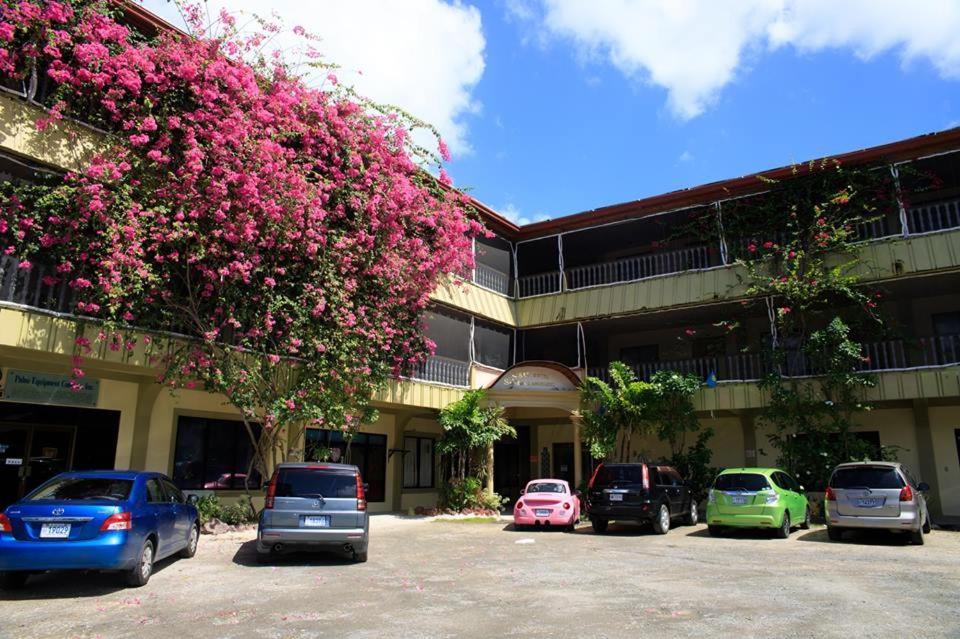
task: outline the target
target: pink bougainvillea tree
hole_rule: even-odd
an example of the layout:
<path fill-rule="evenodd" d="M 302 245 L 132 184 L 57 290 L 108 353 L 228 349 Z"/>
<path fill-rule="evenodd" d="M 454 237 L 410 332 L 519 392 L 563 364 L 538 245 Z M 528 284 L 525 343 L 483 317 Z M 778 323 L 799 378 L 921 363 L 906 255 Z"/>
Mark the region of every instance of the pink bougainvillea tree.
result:
<path fill-rule="evenodd" d="M 2 0 L 0 26 L 0 75 L 17 80 L 38 73 L 55 85 L 39 128 L 66 117 L 94 120 L 106 133 L 108 148 L 56 186 L 5 186 L 0 203 L 0 245 L 27 269 L 41 262 L 56 268 L 45 284 L 67 283 L 73 295 L 75 314 L 103 322 L 105 336 L 130 348 L 133 335 L 156 344 L 161 381 L 175 388 L 198 388 L 223 394 L 241 413 L 258 445 L 257 464 L 264 473 L 283 456 L 290 428 L 312 424 L 351 432 L 371 416 L 370 399 L 389 377 L 419 363 L 430 351 L 419 320 L 431 292 L 445 274 L 464 272 L 472 266 L 471 239 L 484 231 L 464 196 L 422 168 L 428 154 L 408 140 L 417 123 L 396 110 L 373 108 L 328 77 L 320 89 L 311 88 L 275 55 L 259 54 L 275 26 L 261 22 L 260 33 L 238 33 L 229 14 L 220 16 L 216 32 L 205 29 L 196 6 L 185 8 L 193 37 L 169 31 L 146 35 L 126 25 L 122 3 L 107 1 Z M 80 336 L 75 376 L 83 376 L 81 356 L 91 345 Z M 159 339 L 170 332 L 189 339 Z"/>

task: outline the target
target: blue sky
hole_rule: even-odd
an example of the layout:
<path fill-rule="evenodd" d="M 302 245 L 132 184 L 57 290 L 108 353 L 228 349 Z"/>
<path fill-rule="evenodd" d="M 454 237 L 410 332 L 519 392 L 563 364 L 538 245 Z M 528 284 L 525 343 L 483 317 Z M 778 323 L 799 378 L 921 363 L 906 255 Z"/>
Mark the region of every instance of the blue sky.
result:
<path fill-rule="evenodd" d="M 345 65 L 341 77 L 376 98 L 392 101 L 436 123 L 452 143 L 455 158 L 448 170 L 458 185 L 506 216 L 525 222 L 572 213 L 960 125 L 960 1 L 920 0 L 915 4 L 882 0 L 731 0 L 730 4 L 703 0 L 640 1 L 619 0 L 500 0 L 448 2 L 441 0 L 318 2 L 316 6 L 282 0 L 268 5 L 290 24 L 302 24 L 323 37 L 331 59 Z M 266 2 L 231 1 L 231 10 L 264 11 Z M 170 10 L 163 0 L 148 0 L 146 6 L 169 18 Z"/>

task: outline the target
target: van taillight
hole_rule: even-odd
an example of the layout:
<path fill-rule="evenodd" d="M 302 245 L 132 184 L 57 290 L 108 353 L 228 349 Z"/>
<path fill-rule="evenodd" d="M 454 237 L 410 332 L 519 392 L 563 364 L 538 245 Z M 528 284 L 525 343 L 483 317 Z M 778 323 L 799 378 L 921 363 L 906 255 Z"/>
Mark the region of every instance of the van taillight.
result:
<path fill-rule="evenodd" d="M 274 504 L 276 491 L 277 479 L 277 472 L 275 472 L 268 486 L 267 492 L 264 505 L 264 509 L 274 509 Z"/>
<path fill-rule="evenodd" d="M 102 524 L 100 531 L 117 531 L 132 530 L 132 518 L 130 512 L 121 512 L 108 517 Z"/>
<path fill-rule="evenodd" d="M 909 485 L 906 486 L 904 486 L 900 492 L 900 496 L 899 498 L 901 502 L 908 501 L 913 501 L 913 492 Z"/>
<path fill-rule="evenodd" d="M 650 482 L 649 469 L 647 465 L 643 463 L 642 470 L 642 483 L 644 492 L 649 490 Z"/>
<path fill-rule="evenodd" d="M 357 509 L 362 511 L 366 510 L 367 504 L 366 504 L 364 487 L 363 486 L 362 479 L 359 473 L 355 476 L 356 478 L 356 489 Z"/>
<path fill-rule="evenodd" d="M 599 464 L 595 469 L 589 481 L 587 486 L 588 490 L 592 490 L 598 473 L 604 464 Z"/>
<path fill-rule="evenodd" d="M 826 487 L 824 497 L 825 501 L 836 501 L 836 497 L 834 492 L 830 487 Z"/>
<path fill-rule="evenodd" d="M 4 514 L 0 513 L 0 532 L 5 532 L 9 533 L 12 532 L 12 526 L 10 521 L 8 517 Z"/>

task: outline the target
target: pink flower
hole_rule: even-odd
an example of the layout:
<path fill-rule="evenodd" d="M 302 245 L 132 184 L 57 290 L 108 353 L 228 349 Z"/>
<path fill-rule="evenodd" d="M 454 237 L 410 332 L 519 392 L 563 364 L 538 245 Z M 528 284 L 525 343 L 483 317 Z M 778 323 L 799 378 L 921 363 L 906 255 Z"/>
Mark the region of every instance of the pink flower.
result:
<path fill-rule="evenodd" d="M 750 243 L 747 247 L 747 248 L 750 253 L 754 253 L 757 251 L 757 247 L 754 243 Z"/>

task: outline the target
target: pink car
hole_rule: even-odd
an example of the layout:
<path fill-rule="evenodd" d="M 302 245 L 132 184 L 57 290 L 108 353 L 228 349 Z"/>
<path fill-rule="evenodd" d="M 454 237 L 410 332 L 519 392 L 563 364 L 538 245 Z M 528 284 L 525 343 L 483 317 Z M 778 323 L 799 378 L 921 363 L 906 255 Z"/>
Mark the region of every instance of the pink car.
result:
<path fill-rule="evenodd" d="M 523 526 L 561 527 L 571 531 L 580 520 L 580 499 L 578 494 L 571 490 L 567 481 L 556 479 L 538 479 L 529 482 L 514 507 L 514 524 L 517 529 Z"/>

